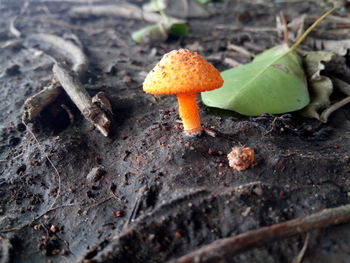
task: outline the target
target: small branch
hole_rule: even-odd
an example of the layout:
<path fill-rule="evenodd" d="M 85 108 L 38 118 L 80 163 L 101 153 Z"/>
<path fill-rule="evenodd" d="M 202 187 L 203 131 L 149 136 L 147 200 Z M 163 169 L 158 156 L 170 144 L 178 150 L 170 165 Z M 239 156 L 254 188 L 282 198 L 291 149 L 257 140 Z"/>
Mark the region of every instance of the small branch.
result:
<path fill-rule="evenodd" d="M 60 86 L 55 83 L 54 83 L 46 87 L 42 90 L 26 100 L 24 104 L 24 105 L 26 109 L 22 117 L 22 122 L 27 123 L 33 121 L 37 118 L 44 108 L 56 100 L 56 98 L 60 95 L 62 90 Z"/>
<path fill-rule="evenodd" d="M 329 117 L 332 113 L 345 105 L 350 102 L 350 84 L 337 78 L 333 78 L 332 76 L 332 81 L 334 84 L 335 88 L 346 95 L 347 95 L 347 97 L 332 105 L 331 105 L 322 112 L 320 116 L 320 121 L 326 123 L 327 123 Z"/>
<path fill-rule="evenodd" d="M 297 257 L 293 259 L 292 263 L 301 263 L 305 254 L 307 248 L 309 243 L 310 238 L 310 234 L 308 233 L 306 233 L 306 234 L 303 247 L 302 248 Z"/>
<path fill-rule="evenodd" d="M 236 255 L 252 248 L 295 235 L 316 229 L 347 222 L 350 220 L 350 205 L 345 205 L 336 208 L 326 209 L 317 213 L 304 217 L 292 220 L 251 231 L 232 237 L 221 239 L 214 242 L 177 259 L 170 262 L 172 263 L 208 263 L 221 262 L 220 259 L 231 259 Z"/>
<path fill-rule="evenodd" d="M 11 20 L 10 23 L 9 30 L 11 34 L 17 38 L 20 38 L 21 36 L 21 32 L 16 28 L 15 23 L 17 19 L 17 16 Z"/>
<path fill-rule="evenodd" d="M 125 4 L 111 5 L 103 5 L 83 6 L 73 7 L 70 11 L 71 14 L 78 15 L 84 15 L 107 16 L 118 16 L 125 17 L 131 19 L 144 20 L 153 23 L 157 23 L 162 20 L 162 16 L 156 13 L 145 12 L 139 7 L 135 5 L 129 4 L 123 3 Z"/>
<path fill-rule="evenodd" d="M 277 32 L 278 30 L 274 27 L 243 27 L 241 26 L 229 25 L 220 24 L 215 26 L 215 29 L 222 30 L 238 31 L 243 32 L 250 32 L 254 33 L 267 32 Z"/>
<path fill-rule="evenodd" d="M 244 47 L 240 46 L 230 43 L 228 43 L 227 48 L 227 49 L 232 50 L 233 50 L 246 57 L 251 58 L 255 56 L 256 55 L 250 52 L 246 49 Z"/>
<path fill-rule="evenodd" d="M 328 118 L 332 113 L 345 105 L 350 102 L 350 96 L 347 97 L 341 100 L 340 101 L 333 104 L 322 112 L 320 116 L 320 121 L 326 123 L 328 120 Z"/>
<path fill-rule="evenodd" d="M 76 72 L 81 76 L 82 75 L 87 71 L 88 67 L 88 59 L 85 54 L 81 49 L 81 48 L 76 45 L 72 42 L 55 35 L 41 33 L 39 34 L 35 34 L 31 36 L 30 35 L 30 39 L 33 39 L 37 41 L 42 41 L 47 43 L 51 45 L 55 48 L 62 52 L 59 52 L 67 55 L 66 56 L 66 57 L 71 60 L 73 64 L 72 69 Z"/>
<path fill-rule="evenodd" d="M 283 26 L 283 42 L 286 44 L 288 44 L 289 38 L 288 25 L 286 19 L 286 18 L 283 13 L 284 12 L 280 12 L 280 15 Z"/>
<path fill-rule="evenodd" d="M 58 81 L 60 82 L 63 88 L 71 99 L 76 105 L 86 119 L 90 121 L 104 136 L 108 136 L 110 127 L 111 121 L 104 111 L 97 105 L 92 103 L 92 99 L 83 86 L 79 80 L 77 75 L 73 72 L 65 65 L 61 63 L 56 63 L 53 67 L 53 72 Z"/>

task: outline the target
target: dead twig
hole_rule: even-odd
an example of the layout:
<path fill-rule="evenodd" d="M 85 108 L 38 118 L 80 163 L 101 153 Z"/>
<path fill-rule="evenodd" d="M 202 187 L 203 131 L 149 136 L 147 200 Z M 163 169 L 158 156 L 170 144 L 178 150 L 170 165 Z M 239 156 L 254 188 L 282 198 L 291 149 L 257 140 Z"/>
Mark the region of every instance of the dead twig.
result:
<path fill-rule="evenodd" d="M 211 263 L 218 262 L 223 259 L 232 259 L 236 255 L 252 248 L 259 246 L 295 235 L 307 232 L 311 230 L 326 227 L 337 224 L 348 222 L 350 219 L 350 204 L 330 209 L 325 209 L 317 213 L 307 216 L 266 227 L 251 231 L 232 237 L 221 239 L 214 242 L 188 254 L 170 262 L 173 263 Z"/>
<path fill-rule="evenodd" d="M 116 185 L 115 184 L 111 184 L 108 190 L 108 191 L 112 196 L 114 198 L 119 201 L 123 201 L 123 199 L 118 196 L 115 192 L 116 188 Z"/>
<path fill-rule="evenodd" d="M 225 57 L 224 59 L 224 63 L 229 66 L 232 67 L 236 67 L 242 65 L 241 63 L 234 59 L 233 58 Z"/>
<path fill-rule="evenodd" d="M 2 49 L 9 48 L 17 47 L 21 45 L 23 41 L 22 39 L 10 39 L 12 40 L 5 41 L 5 42 L 0 44 L 0 48 Z"/>
<path fill-rule="evenodd" d="M 22 34 L 21 33 L 17 28 L 16 29 L 15 23 L 18 17 L 17 16 L 11 20 L 10 23 L 9 30 L 11 34 L 17 38 L 20 38 Z"/>
<path fill-rule="evenodd" d="M 308 233 L 306 233 L 306 234 L 303 247 L 302 248 L 297 257 L 293 259 L 292 263 L 301 263 L 305 254 L 307 248 L 309 243 L 310 238 L 310 234 Z"/>
<path fill-rule="evenodd" d="M 325 123 L 327 122 L 329 117 L 332 113 L 345 105 L 350 102 L 350 84 L 341 80 L 337 78 L 332 78 L 332 80 L 335 86 L 338 90 L 348 96 L 345 98 L 331 105 L 322 112 L 320 116 L 320 121 L 324 122 Z"/>
<path fill-rule="evenodd" d="M 78 76 L 73 72 L 65 65 L 61 63 L 56 63 L 53 67 L 53 72 L 58 81 L 60 82 L 63 88 L 71 99 L 76 105 L 86 119 L 90 121 L 104 136 L 108 136 L 111 122 L 110 118 L 106 114 L 103 109 L 98 106 L 92 102 L 92 99 L 83 86 L 79 80 Z"/>
<path fill-rule="evenodd" d="M 22 33 L 17 29 L 15 24 L 17 20 L 20 16 L 24 14 L 24 13 L 27 9 L 29 5 L 29 1 L 25 1 L 20 11 L 19 15 L 15 16 L 10 22 L 9 29 L 10 33 L 16 37 L 16 38 L 20 38 L 22 37 Z"/>
<path fill-rule="evenodd" d="M 64 27 L 64 28 L 69 29 L 83 31 L 88 31 L 88 29 L 87 28 L 82 26 L 74 25 L 70 23 L 59 20 L 54 20 L 47 18 L 39 18 L 38 21 L 42 22 L 40 23 L 50 24 L 52 25 Z"/>
<path fill-rule="evenodd" d="M 322 112 L 320 116 L 320 121 L 326 123 L 328 120 L 328 118 L 332 113 L 345 105 L 350 102 L 350 96 L 348 96 L 340 101 L 333 104 Z"/>
<path fill-rule="evenodd" d="M 73 64 L 72 69 L 76 72 L 81 76 L 82 75 L 87 71 L 89 62 L 87 57 L 80 47 L 79 47 L 72 42 L 55 35 L 49 34 L 39 33 L 41 34 L 34 34 L 30 36 L 30 39 L 35 39 L 33 40 L 45 42 L 52 46 L 62 52 L 59 52 L 67 55 L 66 56 L 66 57 L 71 60 Z"/>
<path fill-rule="evenodd" d="M 239 53 L 244 56 L 251 58 L 255 56 L 256 55 L 250 52 L 246 49 L 244 47 L 240 46 L 230 43 L 227 46 L 227 47 L 229 50 L 233 50 Z"/>
<path fill-rule="evenodd" d="M 219 30 L 228 30 L 232 31 L 249 32 L 255 33 L 264 32 L 275 32 L 279 31 L 275 28 L 273 27 L 246 27 L 230 25 L 218 25 L 214 27 Z"/>
<path fill-rule="evenodd" d="M 286 44 L 288 44 L 289 39 L 289 35 L 287 21 L 285 16 L 283 12 L 281 10 L 280 15 L 283 26 L 283 42 Z"/>
<path fill-rule="evenodd" d="M 119 16 L 128 18 L 132 19 L 143 20 L 153 23 L 157 23 L 162 20 L 162 16 L 156 13 L 147 12 L 143 12 L 141 8 L 135 5 L 131 4 L 123 3 L 124 4 L 112 5 L 94 5 L 80 6 L 74 7 L 70 10 L 70 14 L 75 15 L 84 15 L 107 16 Z"/>

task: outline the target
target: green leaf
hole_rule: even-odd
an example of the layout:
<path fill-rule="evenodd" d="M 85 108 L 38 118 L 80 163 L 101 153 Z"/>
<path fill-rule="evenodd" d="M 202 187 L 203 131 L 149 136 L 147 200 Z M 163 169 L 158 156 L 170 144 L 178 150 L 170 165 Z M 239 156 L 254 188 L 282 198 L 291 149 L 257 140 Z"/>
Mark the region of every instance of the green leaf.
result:
<path fill-rule="evenodd" d="M 236 111 L 241 114 L 251 116 L 256 116 L 265 113 L 275 114 L 295 111 L 301 109 L 307 105 L 310 100 L 306 80 L 300 59 L 294 50 L 290 49 L 285 43 L 265 51 L 256 57 L 251 63 L 224 71 L 221 74 L 224 80 L 224 87 L 211 91 L 202 93 L 202 100 L 207 106 Z"/>
<path fill-rule="evenodd" d="M 212 1 L 210 0 L 196 0 L 198 3 L 203 4 L 207 4 Z"/>
<path fill-rule="evenodd" d="M 183 36 L 188 34 L 189 30 L 189 29 L 187 25 L 183 23 L 173 23 L 170 28 L 170 33 L 176 36 Z"/>
<path fill-rule="evenodd" d="M 139 44 L 147 44 L 151 43 L 162 42 L 166 40 L 168 36 L 168 32 L 167 31 L 162 24 L 154 24 L 156 25 L 151 25 L 143 28 L 134 32 L 133 32 L 131 36 L 134 41 Z"/>

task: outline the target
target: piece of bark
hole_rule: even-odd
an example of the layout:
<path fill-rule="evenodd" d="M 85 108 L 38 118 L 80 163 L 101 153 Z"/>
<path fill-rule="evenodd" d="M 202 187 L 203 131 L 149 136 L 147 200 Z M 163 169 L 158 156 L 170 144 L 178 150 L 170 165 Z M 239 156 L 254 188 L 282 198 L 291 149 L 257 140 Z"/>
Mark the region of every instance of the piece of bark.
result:
<path fill-rule="evenodd" d="M 350 220 L 350 204 L 330 209 L 325 209 L 319 212 L 303 217 L 266 227 L 251 231 L 235 236 L 218 240 L 212 243 L 170 262 L 171 263 L 206 263 L 227 262 L 231 261 L 234 256 L 250 249 L 298 234 L 307 232 L 311 230 L 347 222 Z"/>
<path fill-rule="evenodd" d="M 104 136 L 108 136 L 110 127 L 111 121 L 104 111 L 97 105 L 92 103 L 92 99 L 83 86 L 79 80 L 78 76 L 75 72 L 71 71 L 67 65 L 60 63 L 55 63 L 53 67 L 53 72 L 58 81 L 60 82 L 63 88 L 71 99 L 76 105 L 86 119 L 90 121 Z"/>
<path fill-rule="evenodd" d="M 62 90 L 60 86 L 56 83 L 55 83 L 50 84 L 50 85 L 26 100 L 24 104 L 24 105 L 26 109 L 22 117 L 22 121 L 25 123 L 31 122 L 35 120 L 40 114 L 44 108 L 56 100 L 56 98 L 60 95 Z"/>

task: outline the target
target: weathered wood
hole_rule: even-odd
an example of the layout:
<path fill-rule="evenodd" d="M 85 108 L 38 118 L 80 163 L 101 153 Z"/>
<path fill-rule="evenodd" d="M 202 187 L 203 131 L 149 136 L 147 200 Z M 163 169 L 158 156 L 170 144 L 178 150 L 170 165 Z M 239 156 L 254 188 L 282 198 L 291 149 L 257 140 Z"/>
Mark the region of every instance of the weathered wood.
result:
<path fill-rule="evenodd" d="M 104 111 L 100 107 L 95 104 L 93 104 L 92 99 L 83 86 L 80 81 L 77 74 L 69 69 L 67 65 L 60 63 L 56 63 L 53 67 L 53 72 L 58 81 L 60 82 L 63 88 L 71 99 L 76 105 L 86 119 L 90 121 L 104 136 L 108 136 L 109 132 L 109 128 L 111 121 Z"/>
<path fill-rule="evenodd" d="M 22 117 L 22 121 L 25 123 L 31 122 L 35 120 L 46 106 L 50 105 L 61 93 L 62 90 L 60 86 L 55 83 L 50 84 L 50 85 L 26 100 L 24 104 L 26 110 L 25 111 Z"/>

